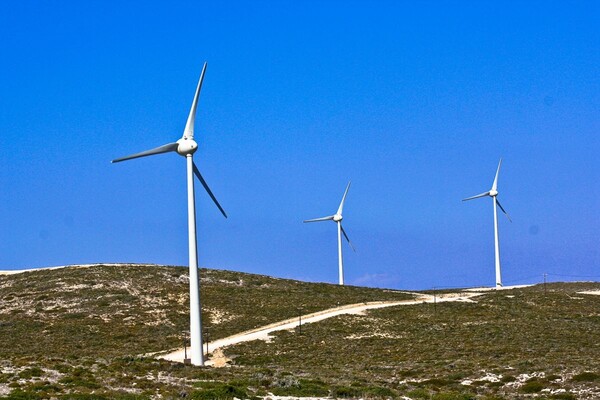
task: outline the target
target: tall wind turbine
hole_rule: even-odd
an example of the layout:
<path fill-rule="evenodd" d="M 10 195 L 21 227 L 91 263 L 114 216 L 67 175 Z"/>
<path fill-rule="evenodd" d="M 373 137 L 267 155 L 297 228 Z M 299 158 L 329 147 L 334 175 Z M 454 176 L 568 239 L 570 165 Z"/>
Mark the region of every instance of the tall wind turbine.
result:
<path fill-rule="evenodd" d="M 194 177 L 194 173 L 200 182 L 223 215 L 227 218 L 226 213 L 218 202 L 193 161 L 193 155 L 197 149 L 198 145 L 194 138 L 194 124 L 198 100 L 206 69 L 208 63 L 204 63 L 182 138 L 173 143 L 166 144 L 156 148 L 113 160 L 112 163 L 169 152 L 175 152 L 186 158 L 187 170 L 188 230 L 189 260 L 190 317 L 191 359 L 192 365 L 204 365 L 204 359 L 202 348 L 201 307 L 200 302 L 197 251 Z"/>
<path fill-rule="evenodd" d="M 344 193 L 340 204 L 336 214 L 330 216 L 319 218 L 307 220 L 303 220 L 304 223 L 326 221 L 331 220 L 337 223 L 338 233 L 338 252 L 339 274 L 339 285 L 344 285 L 343 261 L 342 252 L 342 244 L 341 235 L 343 234 L 351 248 L 355 251 L 353 246 L 341 223 L 343 218 L 342 214 L 345 201 L 351 182 L 349 182 Z"/>
<path fill-rule="evenodd" d="M 463 199 L 463 201 L 466 201 L 482 197 L 491 197 L 493 201 L 494 223 L 495 252 L 495 263 L 496 285 L 497 288 L 502 286 L 501 271 L 500 265 L 499 242 L 498 225 L 497 208 L 498 206 L 511 222 L 513 221 L 497 199 L 498 193 L 497 186 L 499 173 L 502 162 L 502 159 L 500 159 L 494 181 L 491 189 L 487 192 L 474 196 Z"/>

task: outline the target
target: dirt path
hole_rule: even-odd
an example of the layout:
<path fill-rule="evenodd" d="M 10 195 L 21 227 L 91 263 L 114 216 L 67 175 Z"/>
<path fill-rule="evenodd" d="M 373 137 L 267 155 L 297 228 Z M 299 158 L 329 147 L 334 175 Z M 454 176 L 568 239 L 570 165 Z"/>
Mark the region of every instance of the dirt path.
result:
<path fill-rule="evenodd" d="M 302 324 L 313 323 L 344 314 L 362 314 L 369 310 L 373 309 L 396 306 L 421 304 L 424 303 L 460 301 L 474 301 L 470 298 L 483 294 L 475 292 L 458 292 L 441 294 L 436 296 L 415 293 L 415 300 L 370 302 L 347 305 L 333 308 L 301 316 Z M 291 330 L 297 327 L 299 322 L 299 318 L 295 317 L 258 328 L 240 333 L 232 336 L 214 341 L 209 343 L 209 350 L 215 357 L 205 362 L 206 365 L 223 366 L 226 362 L 222 350 L 223 348 L 244 342 L 255 340 L 269 340 L 269 335 L 273 332 L 283 330 Z M 176 362 L 183 362 L 184 358 L 184 349 L 182 348 L 158 357 L 160 358 Z"/>

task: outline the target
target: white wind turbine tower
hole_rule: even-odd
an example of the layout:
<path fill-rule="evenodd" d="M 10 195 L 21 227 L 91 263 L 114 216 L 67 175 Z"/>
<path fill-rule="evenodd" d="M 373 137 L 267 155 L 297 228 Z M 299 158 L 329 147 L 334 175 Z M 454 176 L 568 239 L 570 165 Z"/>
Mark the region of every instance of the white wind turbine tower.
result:
<path fill-rule="evenodd" d="M 200 302 L 197 251 L 195 202 L 194 183 L 194 173 L 221 212 L 226 217 L 226 213 L 218 202 L 197 168 L 193 161 L 193 156 L 198 146 L 194 138 L 194 124 L 198 100 L 206 69 L 208 63 L 204 63 L 182 138 L 174 142 L 156 148 L 113 160 L 113 163 L 162 153 L 175 152 L 186 158 L 187 170 L 188 230 L 189 260 L 190 317 L 191 361 L 192 365 L 204 365 L 204 359 L 202 348 L 201 307 Z"/>
<path fill-rule="evenodd" d="M 338 233 L 338 252 L 339 274 L 339 285 L 344 285 L 343 261 L 342 252 L 342 244 L 341 235 L 343 234 L 351 248 L 355 251 L 355 250 L 348 236 L 342 226 L 341 222 L 343 218 L 342 214 L 345 201 L 351 182 L 349 182 L 347 186 L 336 214 L 330 216 L 319 218 L 307 220 L 303 220 L 304 223 L 326 221 L 331 220 L 337 223 Z"/>
<path fill-rule="evenodd" d="M 498 194 L 497 187 L 499 173 L 502 162 L 502 159 L 500 159 L 494 181 L 491 189 L 487 192 L 474 196 L 463 199 L 465 201 L 487 196 L 491 197 L 493 201 L 494 221 L 495 254 L 495 263 L 496 285 L 497 288 L 502 286 L 499 249 L 498 219 L 497 212 L 497 208 L 498 206 L 511 222 L 512 222 L 508 214 L 497 199 Z"/>

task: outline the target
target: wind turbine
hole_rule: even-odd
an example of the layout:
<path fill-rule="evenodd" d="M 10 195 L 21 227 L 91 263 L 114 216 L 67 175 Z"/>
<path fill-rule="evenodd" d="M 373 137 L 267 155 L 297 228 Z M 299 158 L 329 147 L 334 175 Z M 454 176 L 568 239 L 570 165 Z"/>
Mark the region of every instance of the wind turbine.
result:
<path fill-rule="evenodd" d="M 496 285 L 497 288 L 502 287 L 501 271 L 500 266 L 499 243 L 497 205 L 506 216 L 512 222 L 508 214 L 497 199 L 498 194 L 497 187 L 499 173 L 502 162 L 502 159 L 500 159 L 494 181 L 491 189 L 487 192 L 463 199 L 462 201 L 466 201 L 487 196 L 491 197 L 493 201 L 494 221 L 495 255 L 495 263 Z"/>
<path fill-rule="evenodd" d="M 156 148 L 113 160 L 112 163 L 169 152 L 175 152 L 186 158 L 187 170 L 188 229 L 189 261 L 190 318 L 191 360 L 192 365 L 204 365 L 204 359 L 202 348 L 201 308 L 200 302 L 198 270 L 196 228 L 195 199 L 194 184 L 194 173 L 220 211 L 227 219 L 227 215 L 215 197 L 193 161 L 193 155 L 197 149 L 198 145 L 194 138 L 194 126 L 196 110 L 200 92 L 207 66 L 205 62 L 200 76 L 183 135 L 180 139 L 173 143 L 166 144 Z"/>
<path fill-rule="evenodd" d="M 353 246 L 341 223 L 343 218 L 342 214 L 345 201 L 351 182 L 349 182 L 344 193 L 340 204 L 336 214 L 330 216 L 319 218 L 307 220 L 303 220 L 304 223 L 326 221 L 331 220 L 337 223 L 338 233 L 338 252 L 339 274 L 339 285 L 344 285 L 343 261 L 342 252 L 342 244 L 341 235 L 343 234 L 351 248 L 355 251 Z"/>

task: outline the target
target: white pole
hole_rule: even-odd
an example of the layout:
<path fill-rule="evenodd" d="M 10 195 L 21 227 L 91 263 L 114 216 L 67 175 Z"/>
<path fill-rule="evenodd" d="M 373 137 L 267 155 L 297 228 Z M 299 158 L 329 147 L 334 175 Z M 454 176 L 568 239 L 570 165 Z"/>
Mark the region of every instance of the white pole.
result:
<path fill-rule="evenodd" d="M 339 271 L 339 285 L 344 285 L 343 261 L 342 253 L 342 249 L 341 228 L 341 224 L 338 220 L 337 224 L 338 226 L 338 249 Z"/>
<path fill-rule="evenodd" d="M 495 250 L 495 264 L 496 286 L 497 288 L 502 286 L 501 273 L 500 265 L 499 244 L 498 222 L 497 209 L 497 203 L 496 196 L 493 196 L 494 218 L 494 228 Z"/>
<path fill-rule="evenodd" d="M 189 253 L 189 277 L 190 299 L 190 338 L 191 344 L 190 348 L 191 358 L 191 364 L 199 366 L 204 366 L 204 360 L 202 348 L 201 311 L 199 291 L 198 263 L 197 258 L 196 222 L 195 205 L 193 162 L 192 154 L 186 155 L 187 165 L 188 210 L 188 231 Z"/>

